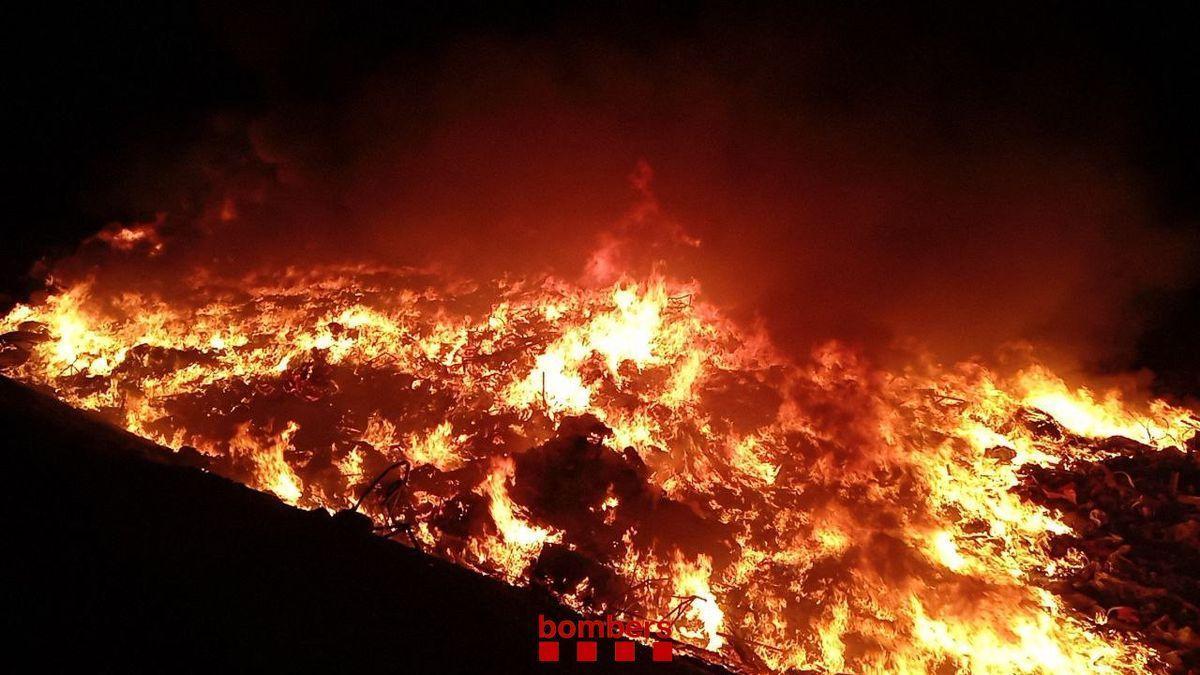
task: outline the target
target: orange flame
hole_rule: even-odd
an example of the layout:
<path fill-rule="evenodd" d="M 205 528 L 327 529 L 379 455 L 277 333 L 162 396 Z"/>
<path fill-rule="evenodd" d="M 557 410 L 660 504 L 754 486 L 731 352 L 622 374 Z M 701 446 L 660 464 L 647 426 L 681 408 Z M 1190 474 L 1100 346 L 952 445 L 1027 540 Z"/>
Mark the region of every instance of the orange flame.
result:
<path fill-rule="evenodd" d="M 44 330 L 46 335 L 9 374 L 50 388 L 73 406 L 104 411 L 129 430 L 173 447 L 189 443 L 214 458 L 214 468 L 292 503 L 345 508 L 387 464 L 406 459 L 415 477 L 394 496 L 415 539 L 448 557 L 514 583 L 529 583 L 531 571 L 550 545 L 596 556 L 620 582 L 622 610 L 649 617 L 680 611 L 679 638 L 715 661 L 750 671 L 797 669 L 874 672 L 1134 672 L 1154 663 L 1154 650 L 1071 611 L 1039 584 L 1074 564 L 1048 555 L 1046 538 L 1071 529 L 1052 512 L 1017 497 L 1018 468 L 1104 452 L 1089 440 L 1121 435 L 1158 448 L 1181 444 L 1196 432 L 1194 413 L 1159 401 L 1136 407 L 1116 393 L 1073 388 L 1037 363 L 1009 378 L 975 363 L 884 372 L 841 344 L 824 345 L 799 364 L 779 356 L 761 334 L 745 330 L 699 299 L 699 287 L 656 278 L 585 289 L 561 281 L 427 284 L 410 271 L 363 267 L 301 269 L 228 281 L 196 274 L 188 297 L 165 299 L 146 289 L 97 297 L 85 281 L 0 318 L 0 331 Z M 608 492 L 592 509 L 603 527 L 620 528 L 621 554 L 579 546 L 573 533 L 538 521 L 516 500 L 514 457 L 547 439 L 557 422 L 581 412 L 593 415 L 614 432 L 603 441 L 614 454 L 631 447 L 658 502 L 669 501 L 721 534 L 678 531 L 626 516 L 639 506 Z M 1066 433 L 1049 436 L 1020 421 L 1032 413 L 1056 422 Z M 587 605 L 585 581 L 560 594 L 565 602 Z M 464 525 L 460 532 L 445 523 L 451 505 Z M 382 522 L 398 517 L 379 508 L 371 514 Z"/>

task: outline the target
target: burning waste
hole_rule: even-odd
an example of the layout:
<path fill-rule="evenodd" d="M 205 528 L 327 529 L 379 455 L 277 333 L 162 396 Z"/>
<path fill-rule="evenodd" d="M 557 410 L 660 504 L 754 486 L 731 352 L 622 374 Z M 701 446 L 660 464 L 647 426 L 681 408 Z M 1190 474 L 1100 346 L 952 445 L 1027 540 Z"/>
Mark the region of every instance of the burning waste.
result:
<path fill-rule="evenodd" d="M 679 647 L 740 672 L 1129 672 L 1200 667 L 1200 583 L 1186 563 L 1200 553 L 1200 464 L 1193 413 L 1159 401 L 1135 406 L 1116 393 L 1074 388 L 1037 363 L 1003 374 L 974 361 L 943 367 L 922 359 L 901 370 L 885 370 L 844 344 L 826 343 L 802 360 L 783 356 L 762 332 L 739 325 L 705 301 L 700 286 L 658 273 L 584 286 L 550 277 L 479 282 L 403 267 L 329 265 L 230 275 L 196 267 L 169 284 L 146 281 L 116 289 L 88 278 L 52 283 L 50 291 L 0 318 L 0 363 L 4 373 L 189 456 L 202 467 L 306 508 L 357 509 L 370 516 L 378 533 L 514 584 L 539 584 L 585 614 L 669 621 Z M 168 245 L 153 226 L 106 234 L 113 249 L 152 255 Z"/>

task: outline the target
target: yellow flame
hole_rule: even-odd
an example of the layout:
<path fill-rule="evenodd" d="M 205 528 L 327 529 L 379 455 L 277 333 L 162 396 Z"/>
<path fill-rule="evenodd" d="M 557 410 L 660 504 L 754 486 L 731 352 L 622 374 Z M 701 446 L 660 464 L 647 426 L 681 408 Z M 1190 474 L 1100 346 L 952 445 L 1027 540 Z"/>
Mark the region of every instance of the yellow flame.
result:
<path fill-rule="evenodd" d="M 625 519 L 645 505 L 621 503 L 612 489 L 589 510 L 622 542 L 610 569 L 630 591 L 621 600 L 644 616 L 667 616 L 686 597 L 677 637 L 745 668 L 872 672 L 1138 672 L 1153 662 L 1154 651 L 1127 636 L 1100 630 L 1106 618 L 1074 614 L 1036 583 L 1084 564 L 1080 556 L 1050 557 L 1046 542 L 1071 530 L 1055 513 L 1017 497 L 1022 465 L 1047 466 L 1100 451 L 1088 440 L 1120 435 L 1159 449 L 1182 444 L 1197 431 L 1193 412 L 1158 401 L 1137 405 L 1127 395 L 1072 385 L 1034 362 L 1010 378 L 972 362 L 942 368 L 921 362 L 896 373 L 879 369 L 847 346 L 829 342 L 798 362 L 779 356 L 761 331 L 740 327 L 698 297 L 699 287 L 656 277 L 589 290 L 556 280 L 479 285 L 448 281 L 425 287 L 400 270 L 358 266 L 292 269 L 228 280 L 202 270 L 186 281 L 191 294 L 170 302 L 149 290 L 101 291 L 84 281 L 0 317 L 0 333 L 46 333 L 17 347 L 29 357 L 5 373 L 51 388 L 72 405 L 109 413 L 129 430 L 173 447 L 194 444 L 224 472 L 294 504 L 339 508 L 353 503 L 381 468 L 401 459 L 486 503 L 490 525 L 458 544 L 433 518 L 456 492 L 423 486 L 399 492 L 415 515 L 414 536 L 437 553 L 514 583 L 528 583 L 530 568 L 548 544 L 574 545 L 572 535 L 536 521 L 509 494 L 517 477 L 513 456 L 542 441 L 567 414 L 590 413 L 612 428 L 611 451 L 634 447 L 653 501 L 669 500 L 723 534 L 686 533 L 688 556 L 668 537 Z M 309 429 L 321 447 L 296 448 L 298 423 L 231 422 L 252 407 L 255 420 L 285 419 L 312 400 L 336 413 L 336 429 Z M 1050 417 L 1069 433 L 1050 436 L 1022 422 L 1034 410 Z M 561 597 L 579 608 L 593 587 L 582 582 Z M 340 391 L 358 378 L 382 389 Z"/>

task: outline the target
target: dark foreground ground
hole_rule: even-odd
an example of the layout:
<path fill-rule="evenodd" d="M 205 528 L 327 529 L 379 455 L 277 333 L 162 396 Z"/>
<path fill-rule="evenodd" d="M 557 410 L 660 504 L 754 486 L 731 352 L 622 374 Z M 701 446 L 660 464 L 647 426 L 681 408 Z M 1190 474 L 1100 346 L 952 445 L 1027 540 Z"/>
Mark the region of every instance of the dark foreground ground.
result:
<path fill-rule="evenodd" d="M 14 639 L 4 656 L 11 665 L 28 657 L 32 672 L 51 672 L 77 663 L 90 672 L 193 671 L 472 673 L 648 672 L 658 674 L 716 672 L 679 657 L 671 663 L 651 663 L 648 650 L 639 652 L 637 663 L 603 663 L 612 653 L 611 645 L 599 645 L 600 663 L 575 664 L 572 646 L 565 644 L 561 664 L 537 663 L 536 617 L 539 613 L 564 615 L 536 591 L 515 589 L 368 534 L 352 522 L 290 508 L 271 497 L 193 468 L 166 464 L 161 449 L 0 377 L 0 437 L 6 498 L 3 555 L 11 571 L 4 574 L 5 635 Z"/>

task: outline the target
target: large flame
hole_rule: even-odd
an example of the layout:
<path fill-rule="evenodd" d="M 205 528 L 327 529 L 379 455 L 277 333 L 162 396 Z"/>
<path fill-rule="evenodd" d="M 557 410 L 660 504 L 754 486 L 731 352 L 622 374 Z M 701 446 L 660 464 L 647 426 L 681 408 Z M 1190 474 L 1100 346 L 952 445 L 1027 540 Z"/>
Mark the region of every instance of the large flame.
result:
<path fill-rule="evenodd" d="M 393 489 L 363 505 L 387 533 L 512 583 L 529 583 L 549 546 L 597 561 L 621 592 L 601 593 L 598 572 L 583 574 L 559 597 L 580 609 L 676 618 L 676 636 L 712 660 L 746 671 L 817 670 L 871 672 L 1128 672 L 1153 665 L 1154 650 L 1068 609 L 1044 586 L 1075 563 L 1048 555 L 1047 537 L 1071 530 L 1056 514 L 1014 495 L 1019 467 L 1105 452 L 1096 440 L 1119 434 L 1158 448 L 1181 444 L 1196 431 L 1192 413 L 1160 402 L 1136 407 L 1114 393 L 1074 388 L 1037 363 L 1009 377 L 972 362 L 945 368 L 922 363 L 899 372 L 882 371 L 842 344 L 826 344 L 800 363 L 779 356 L 761 333 L 740 327 L 700 299 L 700 288 L 655 277 L 590 289 L 551 279 L 479 284 L 450 282 L 404 270 L 333 267 L 229 279 L 196 273 L 185 292 L 168 297 L 148 289 L 100 293 L 87 281 L 58 290 L 36 304 L 19 305 L 0 321 L 0 331 L 25 336 L 8 374 L 47 387 L 74 406 L 103 412 L 133 432 L 175 448 L 188 444 L 211 458 L 212 469 L 299 505 L 337 509 L 353 506 L 380 475 Z M 661 507 L 634 506 L 613 483 L 588 508 L 598 528 L 612 528 L 619 551 L 588 545 L 586 535 L 538 519 L 518 488 L 529 488 L 514 459 L 552 438 L 558 424 L 588 413 L 611 432 L 594 435 L 615 461 L 638 465 L 658 504 L 675 503 L 672 520 Z M 408 478 L 388 483 L 388 470 L 400 463 Z"/>

